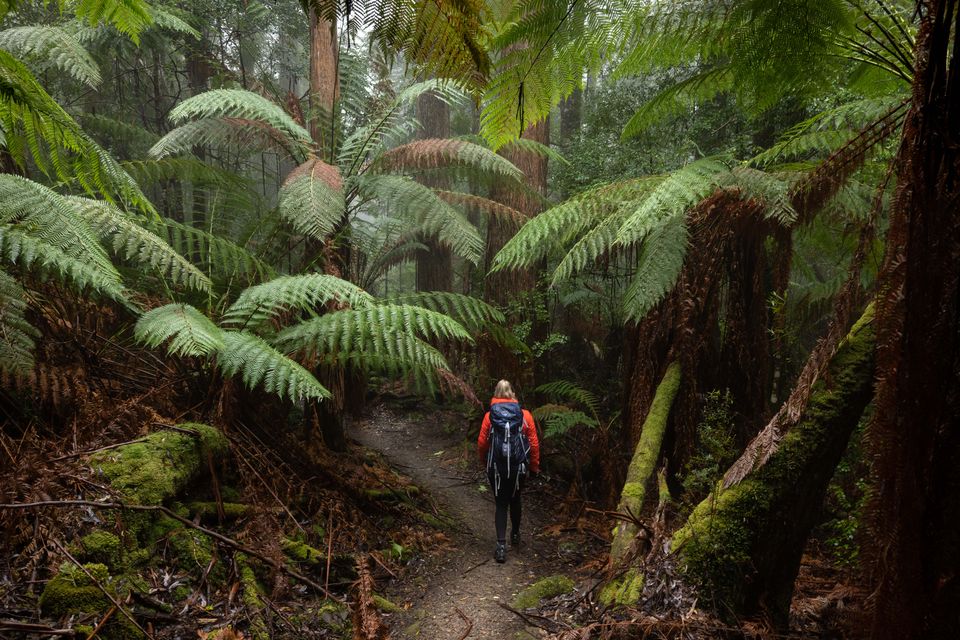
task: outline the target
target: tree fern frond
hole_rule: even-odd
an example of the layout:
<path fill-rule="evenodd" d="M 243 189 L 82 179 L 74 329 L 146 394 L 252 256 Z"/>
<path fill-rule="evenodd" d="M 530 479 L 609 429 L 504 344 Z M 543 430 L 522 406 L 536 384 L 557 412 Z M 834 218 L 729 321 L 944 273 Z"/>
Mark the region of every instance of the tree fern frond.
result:
<path fill-rule="evenodd" d="M 610 253 L 617 244 L 618 233 L 630 213 L 623 207 L 615 213 L 602 220 L 578 239 L 562 258 L 551 277 L 551 286 L 556 286 L 561 282 L 569 279 L 592 264 L 599 258 Z"/>
<path fill-rule="evenodd" d="M 455 319 L 468 329 L 474 332 L 482 330 L 492 323 L 503 325 L 506 321 L 505 316 L 496 308 L 479 299 L 467 295 L 448 292 L 417 292 L 419 293 L 404 294 L 385 298 L 384 302 L 389 304 L 412 305 L 435 311 Z"/>
<path fill-rule="evenodd" d="M 622 131 L 621 139 L 625 140 L 638 135 L 654 124 L 668 117 L 689 112 L 692 107 L 706 102 L 731 89 L 734 83 L 734 77 L 729 67 L 719 66 L 699 73 L 687 79 L 683 80 L 660 92 L 653 98 L 645 103 L 629 120 Z"/>
<path fill-rule="evenodd" d="M 195 308 L 187 304 L 173 303 L 147 311 L 139 319 L 135 327 L 135 338 L 153 349 L 169 341 L 168 354 L 188 357 L 209 356 L 222 350 L 225 345 L 223 332 L 205 315 Z"/>
<path fill-rule="evenodd" d="M 385 207 L 389 212 L 412 223 L 423 234 L 435 236 L 438 241 L 473 264 L 478 264 L 482 257 L 483 241 L 478 231 L 461 212 L 448 204 L 431 189 L 407 177 L 390 175 L 365 174 L 354 178 L 354 182 L 361 194 Z"/>
<path fill-rule="evenodd" d="M 577 426 L 595 427 L 599 424 L 594 418 L 581 411 L 572 409 L 563 405 L 555 404 L 546 404 L 536 408 L 533 412 L 536 421 L 543 426 L 544 438 L 550 438 L 559 437 Z"/>
<path fill-rule="evenodd" d="M 239 374 L 247 388 L 254 388 L 262 385 L 265 390 L 295 403 L 310 399 L 320 400 L 331 396 L 330 392 L 304 367 L 278 351 L 256 335 L 241 331 L 223 331 L 221 335 L 224 346 L 217 352 L 217 365 L 225 375 L 231 377 Z"/>
<path fill-rule="evenodd" d="M 682 217 L 673 217 L 647 235 L 644 241 L 641 257 L 631 283 L 625 293 L 623 303 L 626 320 L 636 321 L 641 319 L 672 290 L 683 267 L 687 244 L 687 231 Z"/>
<path fill-rule="evenodd" d="M 687 165 L 669 174 L 627 217 L 617 236 L 618 243 L 628 245 L 641 240 L 653 230 L 662 226 L 664 222 L 670 219 L 682 217 L 684 212 L 711 193 L 719 186 L 730 179 L 730 170 L 723 160 L 716 158 L 703 158 Z"/>
<path fill-rule="evenodd" d="M 78 117 L 84 128 L 88 132 L 95 138 L 113 149 L 115 145 L 121 145 L 126 149 L 133 149 L 144 154 L 152 145 L 156 143 L 160 136 L 145 128 L 129 122 L 100 114 L 90 113 L 82 113 Z M 128 167 L 129 163 L 120 163 L 129 172 Z"/>
<path fill-rule="evenodd" d="M 19 227 L 0 224 L 0 257 L 10 263 L 16 263 L 26 268 L 37 269 L 43 274 L 71 284 L 81 290 L 88 287 L 131 309 L 135 309 L 136 305 L 127 297 L 126 292 L 116 278 L 104 274 L 101 270 L 91 267 L 86 261 L 67 254 L 57 247 L 24 233 Z"/>
<path fill-rule="evenodd" d="M 68 197 L 69 201 L 76 206 L 78 212 L 102 239 L 109 242 L 116 254 L 137 264 L 150 267 L 175 284 L 180 284 L 202 291 L 211 291 L 211 282 L 207 276 L 170 246 L 167 242 L 109 203 L 77 197 Z"/>
<path fill-rule="evenodd" d="M 738 189 L 743 199 L 757 199 L 764 204 L 764 217 L 775 219 L 787 228 L 797 220 L 797 214 L 791 201 L 791 182 L 769 173 L 745 166 L 734 167 L 731 173 L 731 181 L 728 186 Z"/>
<path fill-rule="evenodd" d="M 522 212 L 516 209 L 490 199 L 480 196 L 465 193 L 439 190 L 434 190 L 438 197 L 450 204 L 461 207 L 469 213 L 476 213 L 494 219 L 498 222 L 507 226 L 522 227 L 530 218 Z"/>
<path fill-rule="evenodd" d="M 373 302 L 372 296 L 352 283 L 330 275 L 316 273 L 297 275 L 281 276 L 259 285 L 245 289 L 225 313 L 224 324 L 254 327 L 290 309 L 295 309 L 318 312 L 326 302 L 335 301 L 357 308 L 368 306 Z"/>
<path fill-rule="evenodd" d="M 516 181 L 522 181 L 524 177 L 523 173 L 505 158 L 480 145 L 456 139 L 420 139 L 392 149 L 380 155 L 371 167 L 375 172 L 418 171 L 450 167 L 465 168 L 481 173 L 485 173 Z"/>
<path fill-rule="evenodd" d="M 7 28 L 0 32 L 0 48 L 19 54 L 23 57 L 31 58 L 46 64 L 52 64 L 75 79 L 93 88 L 100 84 L 101 76 L 97 64 L 86 50 L 74 36 L 60 27 L 37 25 Z"/>
<path fill-rule="evenodd" d="M 25 292 L 16 279 L 0 269 L 0 372 L 7 373 L 21 374 L 32 370 L 34 363 L 35 340 L 41 336 L 40 332 L 30 324 L 25 315 L 27 307 Z"/>
<path fill-rule="evenodd" d="M 243 247 L 215 234 L 183 224 L 173 220 L 165 218 L 156 223 L 152 223 L 150 228 L 163 238 L 180 254 L 186 256 L 197 256 L 208 272 L 234 277 L 242 274 L 248 280 L 258 280 L 276 275 L 276 270 L 271 266 Z"/>
<path fill-rule="evenodd" d="M 548 398 L 556 400 L 579 403 L 580 405 L 585 407 L 595 416 L 599 414 L 600 406 L 599 400 L 595 394 L 584 388 L 571 382 L 564 380 L 558 380 L 538 386 L 535 390 L 535 393 L 541 394 Z"/>
<path fill-rule="evenodd" d="M 102 22 L 109 24 L 122 33 L 130 37 L 135 43 L 139 43 L 139 34 L 152 23 L 153 19 L 149 5 L 141 0 L 77 0 L 73 5 L 73 9 L 77 16 L 85 20 L 92 26 Z"/>
<path fill-rule="evenodd" d="M 152 19 L 154 27 L 166 31 L 187 35 L 194 39 L 201 39 L 201 33 L 179 15 L 177 11 L 169 7 L 155 5 L 151 5 L 149 9 Z"/>
<path fill-rule="evenodd" d="M 280 190 L 278 206 L 281 217 L 290 224 L 299 233 L 304 234 L 319 240 L 323 240 L 334 231 L 337 225 L 345 217 L 346 207 L 343 190 L 343 183 L 337 168 L 327 164 L 314 157 L 290 172 Z"/>
<path fill-rule="evenodd" d="M 298 163 L 306 159 L 309 149 L 300 141 L 292 141 L 276 129 L 260 121 L 244 119 L 212 118 L 204 118 L 181 124 L 166 134 L 152 146 L 148 153 L 154 158 L 161 159 L 174 155 L 190 153 L 197 146 L 235 149 L 248 154 L 264 151 L 282 152 Z"/>
<path fill-rule="evenodd" d="M 94 231 L 83 218 L 76 203 L 40 184 L 20 176 L 9 174 L 0 174 L 0 222 L 9 223 L 15 222 L 22 232 L 35 237 L 70 256 L 87 263 L 90 267 L 102 273 L 104 277 L 119 285 L 120 277 Z"/>

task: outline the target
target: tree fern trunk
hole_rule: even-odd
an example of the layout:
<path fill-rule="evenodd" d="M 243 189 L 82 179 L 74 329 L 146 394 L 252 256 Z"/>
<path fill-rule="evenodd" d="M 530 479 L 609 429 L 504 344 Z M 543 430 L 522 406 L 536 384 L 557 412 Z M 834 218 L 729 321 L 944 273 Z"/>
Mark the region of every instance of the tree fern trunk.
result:
<path fill-rule="evenodd" d="M 919 3 L 923 17 L 917 39 L 912 104 L 904 125 L 904 138 L 898 156 L 899 183 L 892 208 L 878 299 L 878 336 L 876 413 L 867 434 L 873 462 L 873 495 L 868 513 L 871 527 L 872 575 L 875 585 L 872 638 L 960 638 L 960 464 L 960 337 L 957 332 L 960 315 L 960 54 L 960 0 L 932 0 Z"/>
<path fill-rule="evenodd" d="M 419 252 L 416 257 L 416 291 L 451 291 L 453 282 L 452 271 L 452 256 L 449 248 L 438 243 L 436 238 L 426 238 L 425 243 L 428 250 Z M 451 133 L 449 105 L 432 92 L 427 92 L 418 97 L 417 112 L 421 127 L 418 137 L 422 139 L 427 138 L 449 138 Z M 420 180 L 424 185 L 434 188 L 446 188 L 445 180 L 435 176 L 425 176 Z"/>
<path fill-rule="evenodd" d="M 673 539 L 672 546 L 688 576 L 701 587 L 701 594 L 712 599 L 719 612 L 734 615 L 765 613 L 777 627 L 786 627 L 795 578 L 808 536 L 820 513 L 827 486 L 867 403 L 871 398 L 875 341 L 872 305 L 863 313 L 829 363 L 828 371 L 816 384 L 799 422 L 787 432 L 770 458 L 735 485 L 714 492 L 697 507 Z"/>

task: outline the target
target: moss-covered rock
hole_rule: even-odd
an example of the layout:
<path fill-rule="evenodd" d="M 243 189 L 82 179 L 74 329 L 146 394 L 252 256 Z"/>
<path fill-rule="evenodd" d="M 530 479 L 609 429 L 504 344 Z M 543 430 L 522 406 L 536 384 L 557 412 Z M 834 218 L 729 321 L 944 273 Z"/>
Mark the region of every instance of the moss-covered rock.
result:
<path fill-rule="evenodd" d="M 521 591 L 514 600 L 512 606 L 517 609 L 524 609 L 537 607 L 541 600 L 554 597 L 569 592 L 574 588 L 574 581 L 565 575 L 556 575 L 542 579 Z"/>
<path fill-rule="evenodd" d="M 71 564 L 64 564 L 55 577 L 48 581 L 40 597 L 39 604 L 44 615 L 56 618 L 77 614 L 105 615 L 114 605 L 111 600 L 81 568 Z M 136 639 L 144 637 L 138 628 L 123 614 L 116 612 L 98 634 L 105 640 L 121 640 Z M 83 566 L 91 575 L 115 600 L 121 595 L 112 581 L 107 566 L 100 563 L 91 563 Z"/>
<path fill-rule="evenodd" d="M 82 560 L 105 565 L 114 571 L 122 569 L 125 565 L 124 558 L 124 549 L 119 537 L 109 532 L 101 530 L 96 530 L 81 538 L 78 554 Z"/>
<path fill-rule="evenodd" d="M 600 592 L 599 597 L 600 602 L 606 606 L 618 605 L 623 606 L 632 606 L 638 603 L 643 590 L 644 580 L 644 574 L 636 568 L 631 568 L 620 577 L 607 583 Z"/>
<path fill-rule="evenodd" d="M 96 453 L 90 456 L 90 464 L 108 479 L 112 487 L 119 491 L 127 500 L 143 505 L 158 505 L 183 491 L 192 479 L 207 469 L 207 457 L 210 453 L 216 458 L 225 455 L 229 449 L 228 441 L 222 433 L 210 426 L 193 423 L 179 425 L 196 435 L 174 431 L 161 431 L 150 434 L 141 441 L 128 444 L 115 449 Z"/>

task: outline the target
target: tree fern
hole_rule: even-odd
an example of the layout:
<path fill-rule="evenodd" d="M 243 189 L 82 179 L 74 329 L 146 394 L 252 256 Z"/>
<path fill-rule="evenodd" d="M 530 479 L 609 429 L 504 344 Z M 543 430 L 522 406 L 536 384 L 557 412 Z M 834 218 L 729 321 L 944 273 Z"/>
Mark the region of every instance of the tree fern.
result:
<path fill-rule="evenodd" d="M 0 48 L 44 64 L 51 64 L 80 82 L 94 88 L 101 83 L 101 76 L 97 64 L 86 50 L 73 35 L 60 27 L 37 25 L 30 25 L 10 28 L 0 31 Z"/>
<path fill-rule="evenodd" d="M 349 305 L 356 308 L 368 306 L 373 302 L 373 297 L 354 284 L 330 275 L 314 273 L 300 275 L 280 276 L 262 284 L 245 289 L 225 313 L 224 324 L 254 327 L 290 309 L 319 312 L 327 302 L 334 301 Z"/>
<path fill-rule="evenodd" d="M 436 196 L 450 204 L 461 208 L 468 213 L 475 213 L 494 220 L 501 224 L 518 228 L 523 226 L 530 218 L 522 212 L 514 208 L 484 197 L 471 194 L 435 189 Z"/>
<path fill-rule="evenodd" d="M 186 256 L 196 256 L 209 274 L 218 274 L 232 278 L 241 276 L 247 281 L 265 278 L 276 274 L 276 269 L 245 248 L 220 236 L 168 219 L 163 219 L 158 222 L 150 224 L 150 228 L 163 238 L 180 254 Z"/>
<path fill-rule="evenodd" d="M 590 266 L 599 258 L 608 254 L 617 246 L 617 234 L 630 213 L 625 207 L 621 207 L 618 211 L 604 219 L 587 231 L 573 244 L 560 261 L 553 273 L 550 283 L 555 286 L 561 282 L 569 279 Z"/>
<path fill-rule="evenodd" d="M 639 321 L 672 290 L 683 267 L 687 244 L 687 230 L 683 219 L 674 217 L 668 220 L 645 237 L 640 260 L 623 300 L 624 313 L 627 320 Z"/>
<path fill-rule="evenodd" d="M 0 224 L 0 258 L 11 264 L 18 264 L 25 268 L 34 270 L 43 275 L 68 283 L 81 290 L 88 287 L 129 308 L 135 309 L 135 305 L 130 300 L 117 278 L 91 266 L 85 260 L 69 255 L 57 247 L 24 233 L 18 226 Z"/>
<path fill-rule="evenodd" d="M 256 335 L 240 331 L 222 331 L 223 348 L 217 353 L 216 364 L 225 375 L 231 377 L 239 374 L 245 385 L 250 388 L 261 386 L 267 391 L 295 403 L 310 399 L 318 400 L 330 397 L 330 392 L 316 380 L 314 376 L 301 365 L 278 351 Z"/>
<path fill-rule="evenodd" d="M 78 17 L 84 19 L 91 25 L 95 25 L 101 22 L 106 22 L 129 37 L 135 42 L 139 42 L 139 34 L 152 23 L 153 19 L 150 10 L 149 5 L 141 0 L 78 0 L 71 6 Z M 59 0 L 61 5 L 65 4 L 64 0 Z"/>
<path fill-rule="evenodd" d="M 211 283 L 207 276 L 185 258 L 174 250 L 167 242 L 109 203 L 77 197 L 68 197 L 68 201 L 77 207 L 77 211 L 98 235 L 102 239 L 109 243 L 115 253 L 124 259 L 155 270 L 163 277 L 175 284 L 180 284 L 202 291 L 210 291 Z"/>
<path fill-rule="evenodd" d="M 700 72 L 667 88 L 645 103 L 628 121 L 621 134 L 622 139 L 627 139 L 640 134 L 654 124 L 668 117 L 689 112 L 692 107 L 702 104 L 731 89 L 734 84 L 734 75 L 728 66 L 717 66 L 717 67 Z"/>
<path fill-rule="evenodd" d="M 585 413 L 560 404 L 545 404 L 536 408 L 533 413 L 537 423 L 542 424 L 545 438 L 555 438 L 563 435 L 572 429 L 579 426 L 595 427 L 599 424 L 596 419 Z"/>
<path fill-rule="evenodd" d="M 538 386 L 535 390 L 535 393 L 541 394 L 547 398 L 559 401 L 572 402 L 587 408 L 595 417 L 599 415 L 600 403 L 595 394 L 580 386 L 566 380 L 558 380 Z"/>
<path fill-rule="evenodd" d="M 523 181 L 523 173 L 503 157 L 480 145 L 461 140 L 451 139 L 421 139 L 393 148 L 379 156 L 370 169 L 380 172 L 394 172 L 398 170 L 406 172 L 448 168 L 465 168 L 472 172 L 485 173 L 516 181 Z"/>
<path fill-rule="evenodd" d="M 404 294 L 385 298 L 384 302 L 389 304 L 412 305 L 435 311 L 455 319 L 471 331 L 476 332 L 483 330 L 491 324 L 504 324 L 506 320 L 503 314 L 496 308 L 479 299 L 467 295 L 448 292 L 417 292 L 419 293 Z"/>
<path fill-rule="evenodd" d="M 148 151 L 153 158 L 165 158 L 172 155 L 185 154 L 198 146 L 236 150 L 246 154 L 264 151 L 282 152 L 296 162 L 305 162 L 310 149 L 303 141 L 290 139 L 280 131 L 260 121 L 236 118 L 203 118 L 181 124 L 166 134 Z"/>
<path fill-rule="evenodd" d="M 346 205 L 343 192 L 343 185 L 338 169 L 315 158 L 312 158 L 289 174 L 280 190 L 278 206 L 281 217 L 286 221 L 298 232 L 322 241 L 332 232 L 345 216 Z"/>
<path fill-rule="evenodd" d="M 135 332 L 136 339 L 154 349 L 170 340 L 167 349 L 170 355 L 185 357 L 201 357 L 210 356 L 222 350 L 225 345 L 222 331 L 205 315 L 194 307 L 186 304 L 174 303 L 153 309 L 143 314 L 136 323 Z"/>
<path fill-rule="evenodd" d="M 31 370 L 34 365 L 34 355 L 35 341 L 41 335 L 29 322 L 26 317 L 27 302 L 25 292 L 16 279 L 0 269 L 0 372 L 18 374 L 22 374 Z"/>

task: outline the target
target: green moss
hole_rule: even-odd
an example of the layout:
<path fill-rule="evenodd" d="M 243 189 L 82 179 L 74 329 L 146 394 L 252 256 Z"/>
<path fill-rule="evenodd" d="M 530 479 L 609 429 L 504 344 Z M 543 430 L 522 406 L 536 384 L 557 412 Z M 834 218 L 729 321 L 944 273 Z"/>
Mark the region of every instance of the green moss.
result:
<path fill-rule="evenodd" d="M 369 499 L 375 501 L 402 502 L 412 504 L 414 497 L 420 494 L 419 486 L 411 485 L 407 485 L 400 488 L 372 488 L 364 489 L 364 495 Z"/>
<path fill-rule="evenodd" d="M 292 560 L 309 564 L 325 563 L 327 554 L 303 542 L 290 539 L 284 539 L 281 544 L 283 552 Z"/>
<path fill-rule="evenodd" d="M 660 456 L 661 447 L 669 416 L 670 409 L 679 389 L 682 378 L 680 365 L 674 361 L 668 367 L 657 389 L 642 428 L 640 437 L 627 472 L 627 476 L 617 511 L 631 513 L 638 517 L 643 507 L 647 484 L 650 480 Z M 613 563 L 618 563 L 624 559 L 637 533 L 637 527 L 633 522 L 624 520 L 620 522 L 614 530 L 610 556 Z"/>
<path fill-rule="evenodd" d="M 345 640 L 351 640 L 353 636 L 350 612 L 346 606 L 331 600 L 325 600 L 316 610 L 315 615 L 321 620 L 324 629 L 332 631 L 335 637 Z"/>
<path fill-rule="evenodd" d="M 524 609 L 537 607 L 542 599 L 551 598 L 569 592 L 574 588 L 574 584 L 573 580 L 566 576 L 560 575 L 555 575 L 543 579 L 526 588 L 518 594 L 514 601 L 512 606 L 517 609 Z"/>
<path fill-rule="evenodd" d="M 758 574 L 757 554 L 767 558 L 780 558 L 784 550 L 766 548 L 782 539 L 775 534 L 794 515 L 792 506 L 799 500 L 798 486 L 812 491 L 811 474 L 824 466 L 825 456 L 839 456 L 854 426 L 869 396 L 872 378 L 873 333 L 870 323 L 873 308 L 869 308 L 855 325 L 830 363 L 829 371 L 815 385 L 806 409 L 797 425 L 788 431 L 769 460 L 736 485 L 713 493 L 695 508 L 682 528 L 675 533 L 670 546 L 680 556 L 682 569 L 702 590 L 725 610 L 742 611 L 747 600 L 746 585 L 762 585 L 753 589 L 760 593 L 773 588 L 760 582 L 772 577 Z M 764 605 L 784 615 L 790 598 L 778 593 L 770 597 L 778 600 Z M 824 490 L 831 474 L 826 474 L 823 481 Z"/>
<path fill-rule="evenodd" d="M 609 582 L 604 586 L 599 595 L 600 602 L 606 606 L 620 605 L 625 606 L 632 606 L 638 603 L 641 596 L 645 578 L 644 574 L 635 568 L 631 568 L 622 576 Z"/>
<path fill-rule="evenodd" d="M 242 589 L 242 599 L 246 607 L 250 622 L 248 634 L 252 640 L 269 640 L 270 634 L 262 615 L 264 604 L 262 600 L 262 590 L 253 571 L 244 554 L 236 554 L 235 559 L 239 570 Z"/>
<path fill-rule="evenodd" d="M 110 599 L 84 571 L 72 564 L 61 566 L 57 575 L 47 582 L 39 600 L 40 609 L 45 615 L 55 618 L 76 614 L 89 614 L 102 616 L 114 605 Z M 139 630 L 128 618 L 117 611 L 98 634 L 104 640 L 121 640 L 142 638 L 143 634 Z M 91 563 L 83 566 L 116 600 L 121 594 L 117 593 L 116 585 L 111 582 L 108 567 L 100 563 Z"/>
<path fill-rule="evenodd" d="M 197 436 L 171 431 L 160 431 L 151 434 L 140 442 L 128 444 L 116 449 L 93 454 L 90 458 L 91 465 L 109 479 L 111 485 L 127 499 L 139 504 L 152 505 L 160 504 L 184 490 L 193 478 L 206 469 L 208 453 L 218 456 L 224 455 L 229 449 L 227 440 L 218 430 L 206 425 L 190 423 L 180 427 L 195 432 Z"/>
<path fill-rule="evenodd" d="M 402 611 L 400 607 L 389 600 L 379 595 L 373 594 L 373 600 L 376 608 L 382 612 L 387 613 L 398 613 Z"/>
<path fill-rule="evenodd" d="M 216 520 L 219 516 L 218 507 L 216 502 L 193 502 L 188 505 L 187 511 L 188 515 L 191 514 L 198 516 L 203 520 Z M 246 504 L 231 502 L 222 502 L 224 519 L 228 521 L 235 520 L 246 515 L 250 510 L 250 506 Z"/>
<path fill-rule="evenodd" d="M 96 530 L 81 538 L 81 559 L 91 562 L 103 564 L 114 570 L 122 568 L 124 557 L 123 547 L 118 536 L 103 530 Z"/>

